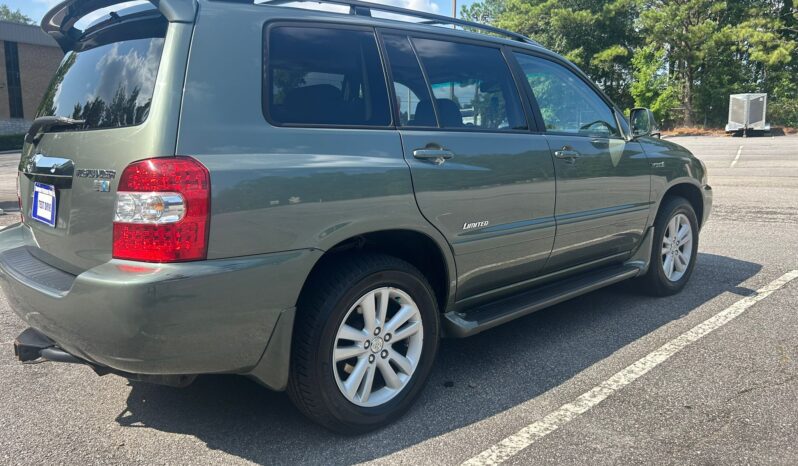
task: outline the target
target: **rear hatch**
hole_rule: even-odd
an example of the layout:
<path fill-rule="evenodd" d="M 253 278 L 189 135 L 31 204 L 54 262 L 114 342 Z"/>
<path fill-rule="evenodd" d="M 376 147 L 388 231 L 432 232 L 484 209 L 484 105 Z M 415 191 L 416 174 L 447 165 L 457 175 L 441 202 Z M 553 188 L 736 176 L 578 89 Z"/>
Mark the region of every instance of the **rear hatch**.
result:
<path fill-rule="evenodd" d="M 45 17 L 41 26 L 59 42 L 66 54 L 44 98 L 25 144 L 19 168 L 19 183 L 24 223 L 30 228 L 37 246 L 30 252 L 54 267 L 76 274 L 111 259 L 115 194 L 119 176 L 129 163 L 146 158 L 174 156 L 180 103 L 193 19 L 192 11 L 176 12 L 169 8 L 170 0 L 160 0 L 158 9 L 149 3 L 116 10 L 113 0 L 74 0 L 60 4 Z M 101 17 L 84 30 L 77 29 L 78 20 L 88 14 Z"/>

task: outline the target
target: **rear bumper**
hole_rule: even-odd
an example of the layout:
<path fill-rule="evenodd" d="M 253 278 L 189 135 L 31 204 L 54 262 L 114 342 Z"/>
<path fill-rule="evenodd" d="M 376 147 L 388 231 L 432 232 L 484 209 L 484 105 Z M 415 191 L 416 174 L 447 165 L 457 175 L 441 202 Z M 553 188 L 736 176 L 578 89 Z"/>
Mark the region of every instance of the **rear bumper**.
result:
<path fill-rule="evenodd" d="M 739 123 L 735 123 L 729 122 L 725 128 L 725 132 L 729 133 L 741 131 L 747 129 L 751 131 L 762 131 L 767 132 L 771 130 L 770 124 L 766 123 L 761 123 L 748 126 Z"/>
<path fill-rule="evenodd" d="M 106 375 L 112 373 L 135 380 L 172 386 L 181 387 L 189 385 L 194 379 L 195 375 L 147 375 L 126 373 L 101 366 L 75 356 L 58 347 L 56 343 L 44 334 L 32 328 L 28 328 L 17 337 L 14 342 L 14 354 L 22 362 L 34 361 L 40 358 L 55 362 L 89 365 L 98 375 Z"/>
<path fill-rule="evenodd" d="M 27 324 L 48 337 L 67 353 L 87 362 L 119 372 L 139 374 L 247 373 L 254 370 L 263 383 L 274 388 L 283 388 L 288 366 L 288 350 L 268 348 L 270 340 L 290 345 L 290 335 L 275 335 L 275 329 L 283 333 L 291 331 L 295 303 L 304 280 L 321 252 L 313 250 L 302 250 L 240 258 L 171 264 L 152 264 L 113 260 L 74 276 L 53 268 L 35 257 L 36 250 L 24 224 L 0 232 L 0 285 L 13 309 Z M 264 356 L 275 355 L 279 360 L 264 361 Z M 270 368 L 267 374 L 257 368 L 264 365 Z"/>

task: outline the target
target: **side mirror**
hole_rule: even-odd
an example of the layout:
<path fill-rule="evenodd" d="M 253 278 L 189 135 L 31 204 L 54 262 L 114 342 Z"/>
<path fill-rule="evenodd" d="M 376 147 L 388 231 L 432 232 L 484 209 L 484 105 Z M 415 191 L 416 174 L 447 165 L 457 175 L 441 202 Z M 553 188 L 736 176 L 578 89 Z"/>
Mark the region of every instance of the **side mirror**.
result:
<path fill-rule="evenodd" d="M 633 108 L 630 113 L 630 120 L 632 135 L 633 137 L 652 136 L 660 137 L 661 135 L 658 128 L 652 111 L 646 108 Z"/>

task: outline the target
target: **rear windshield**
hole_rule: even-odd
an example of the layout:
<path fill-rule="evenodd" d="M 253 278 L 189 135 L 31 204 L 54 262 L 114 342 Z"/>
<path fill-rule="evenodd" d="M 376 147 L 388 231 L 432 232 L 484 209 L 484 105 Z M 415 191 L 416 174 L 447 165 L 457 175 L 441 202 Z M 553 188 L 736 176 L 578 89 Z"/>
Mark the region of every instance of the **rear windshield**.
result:
<path fill-rule="evenodd" d="M 72 129 L 112 128 L 136 125 L 146 120 L 151 106 L 155 83 L 163 49 L 167 23 L 159 20 L 152 20 L 145 23 L 138 21 L 134 24 L 113 27 L 96 33 L 78 43 L 73 50 L 66 54 L 42 102 L 37 117 L 48 116 L 59 116 L 85 121 L 84 125 Z"/>

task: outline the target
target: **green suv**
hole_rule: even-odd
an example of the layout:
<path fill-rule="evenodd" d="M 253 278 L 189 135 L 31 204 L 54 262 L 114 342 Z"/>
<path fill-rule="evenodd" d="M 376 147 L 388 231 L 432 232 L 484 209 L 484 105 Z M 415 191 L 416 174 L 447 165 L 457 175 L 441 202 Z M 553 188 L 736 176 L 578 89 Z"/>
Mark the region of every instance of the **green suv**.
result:
<path fill-rule="evenodd" d="M 66 0 L 48 13 L 41 24 L 66 53 L 26 138 L 17 176 L 22 222 L 0 232 L 0 284 L 12 308 L 30 326 L 15 342 L 16 357 L 86 364 L 100 375 L 112 373 L 136 380 L 181 386 L 203 373 L 243 374 L 274 390 L 286 390 L 301 412 L 332 430 L 345 433 L 365 432 L 398 418 L 418 396 L 432 369 L 441 337 L 466 337 L 603 286 L 634 278 L 649 292 L 662 296 L 680 291 L 689 279 L 697 256 L 698 234 L 712 207 L 705 166 L 685 149 L 656 137 L 651 111 L 635 108 L 628 120 L 575 65 L 522 36 L 487 26 L 355 0 L 326 0 L 327 12 L 294 7 L 281 0 L 261 3 L 237 0 L 161 0 L 122 9 L 120 0 Z"/>

